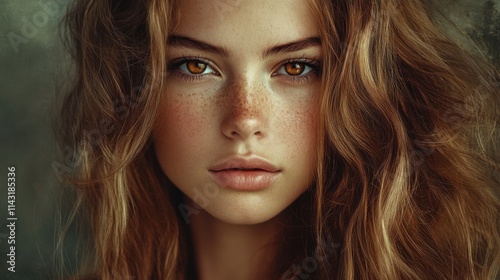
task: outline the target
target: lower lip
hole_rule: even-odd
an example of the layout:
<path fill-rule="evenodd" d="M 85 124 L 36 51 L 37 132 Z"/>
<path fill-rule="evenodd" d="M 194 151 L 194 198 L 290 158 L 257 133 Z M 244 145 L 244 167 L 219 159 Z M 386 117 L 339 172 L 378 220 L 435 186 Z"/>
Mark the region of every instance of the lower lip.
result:
<path fill-rule="evenodd" d="M 269 172 L 261 170 L 225 170 L 223 171 L 211 171 L 211 173 L 215 179 L 216 182 L 222 187 L 242 191 L 256 191 L 265 189 L 269 187 L 276 179 L 280 173 L 278 172 Z"/>

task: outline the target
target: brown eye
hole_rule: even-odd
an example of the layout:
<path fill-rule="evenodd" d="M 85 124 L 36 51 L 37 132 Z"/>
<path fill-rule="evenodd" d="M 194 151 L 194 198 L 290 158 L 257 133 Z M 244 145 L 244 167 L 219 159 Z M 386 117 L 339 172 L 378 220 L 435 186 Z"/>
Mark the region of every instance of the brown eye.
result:
<path fill-rule="evenodd" d="M 188 71 L 192 74 L 202 74 L 207 68 L 207 64 L 199 61 L 193 60 L 191 61 L 186 62 L 186 67 Z"/>
<path fill-rule="evenodd" d="M 294 62 L 292 63 L 287 63 L 284 65 L 286 73 L 292 76 L 296 76 L 301 74 L 304 72 L 306 65 L 303 63 Z"/>
<path fill-rule="evenodd" d="M 218 75 L 218 72 L 213 69 L 211 62 L 200 59 L 192 58 L 185 58 L 180 61 L 176 63 L 172 63 L 169 67 L 172 71 L 179 71 L 179 73 L 184 75 L 191 76 L 204 77 L 207 75 Z"/>
<path fill-rule="evenodd" d="M 297 84 L 310 82 L 318 80 L 321 66 L 320 61 L 313 59 L 299 58 L 301 59 L 291 59 L 281 62 L 278 69 L 274 71 L 271 75 L 272 77 L 276 77 L 280 80 L 288 83 Z"/>

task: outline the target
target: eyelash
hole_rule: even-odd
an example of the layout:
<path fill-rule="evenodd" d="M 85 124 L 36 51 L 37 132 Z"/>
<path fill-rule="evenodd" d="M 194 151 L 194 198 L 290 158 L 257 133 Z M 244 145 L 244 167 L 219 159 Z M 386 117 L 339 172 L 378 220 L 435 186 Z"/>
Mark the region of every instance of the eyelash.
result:
<path fill-rule="evenodd" d="M 176 59 L 169 63 L 168 68 L 168 72 L 174 75 L 174 77 L 190 82 L 194 82 L 202 80 L 206 78 L 210 74 L 221 75 L 217 70 L 216 71 L 209 60 L 204 59 L 200 57 L 181 57 L 183 58 Z M 290 64 L 299 63 L 311 68 L 311 70 L 306 74 L 297 76 L 287 75 L 283 75 L 287 82 L 298 84 L 305 83 L 311 80 L 311 79 L 319 77 L 321 72 L 321 66 L 319 61 L 312 59 L 301 57 L 303 58 L 289 59 L 285 61 L 280 64 L 277 70 L 272 73 L 272 76 L 278 76 L 277 72 L 285 66 L 285 65 Z M 214 73 L 204 74 L 191 74 L 191 75 L 183 73 L 180 71 L 179 67 L 184 64 L 191 61 L 199 62 L 206 65 L 215 72 Z"/>

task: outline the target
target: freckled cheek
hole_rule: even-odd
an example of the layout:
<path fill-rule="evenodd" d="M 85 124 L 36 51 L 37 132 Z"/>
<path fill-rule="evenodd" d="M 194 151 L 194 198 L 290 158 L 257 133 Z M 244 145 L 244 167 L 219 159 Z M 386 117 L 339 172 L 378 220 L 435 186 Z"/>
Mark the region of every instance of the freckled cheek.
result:
<path fill-rule="evenodd" d="M 309 136 L 315 132 L 318 119 L 319 105 L 316 99 L 309 99 L 305 98 L 298 101 L 292 105 L 290 111 L 289 109 L 291 119 L 287 121 L 292 124 L 291 128 L 297 132 L 303 132 L 299 134 L 307 137 L 305 138 L 309 138 Z"/>
<path fill-rule="evenodd" d="M 203 104 L 198 103 L 187 100 L 168 100 L 165 105 L 161 114 L 159 137 L 156 146 L 160 145 L 163 152 L 176 160 L 185 160 L 186 155 L 192 153 L 196 153 L 203 145 L 205 139 L 203 139 L 204 132 L 209 126 L 209 119 L 203 109 Z"/>
<path fill-rule="evenodd" d="M 302 133 L 298 135 L 302 135 L 304 139 L 300 139 L 304 144 L 308 146 L 310 153 L 311 151 L 312 153 L 316 146 L 317 120 L 317 111 L 308 111 L 310 112 L 305 112 L 301 115 L 301 119 L 299 123 L 303 125 L 298 129 L 303 132 Z"/>
<path fill-rule="evenodd" d="M 316 147 L 317 129 L 319 120 L 320 88 L 319 83 L 301 87 L 289 88 L 281 88 L 277 87 L 273 89 L 283 97 L 273 110 L 280 112 L 275 115 L 275 119 L 280 123 L 279 128 L 279 135 L 283 135 L 282 142 L 291 148 L 296 149 L 294 152 L 295 156 L 303 157 L 314 152 Z"/>
<path fill-rule="evenodd" d="M 319 114 L 318 113 L 319 109 L 316 100 L 306 100 L 293 106 L 294 110 L 289 110 L 286 116 L 283 120 L 282 127 L 284 130 L 282 135 L 286 135 L 285 141 L 289 143 L 290 148 L 295 152 L 295 156 L 303 160 L 309 159 L 309 163 L 312 163 L 312 159 L 315 154 L 316 150 L 317 141 L 316 137 Z"/>

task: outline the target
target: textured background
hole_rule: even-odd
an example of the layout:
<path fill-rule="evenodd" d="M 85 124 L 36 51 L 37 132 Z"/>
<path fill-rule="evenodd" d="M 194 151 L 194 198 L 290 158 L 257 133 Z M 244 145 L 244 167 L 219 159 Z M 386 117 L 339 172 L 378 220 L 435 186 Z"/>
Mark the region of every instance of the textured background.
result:
<path fill-rule="evenodd" d="M 54 116 L 54 105 L 56 94 L 64 85 L 62 64 L 68 61 L 59 41 L 57 28 L 59 21 L 64 13 L 68 0 L 0 0 L 0 195 L 0 279 L 50 279 L 53 268 L 54 226 L 60 205 L 57 201 L 60 195 L 58 181 L 52 166 L 55 161 L 55 147 L 52 136 L 51 121 Z M 500 68 L 500 0 L 431 0 L 431 5 L 436 14 L 442 14 L 451 21 L 443 20 L 444 29 L 453 36 L 459 39 L 463 46 L 477 52 L 481 49 Z M 7 208 L 7 166 L 16 166 L 16 215 L 18 219 L 16 230 L 16 273 L 7 272 L 7 237 L 8 231 L 6 226 Z M 44 8 L 48 3 L 52 4 L 51 9 Z"/>

